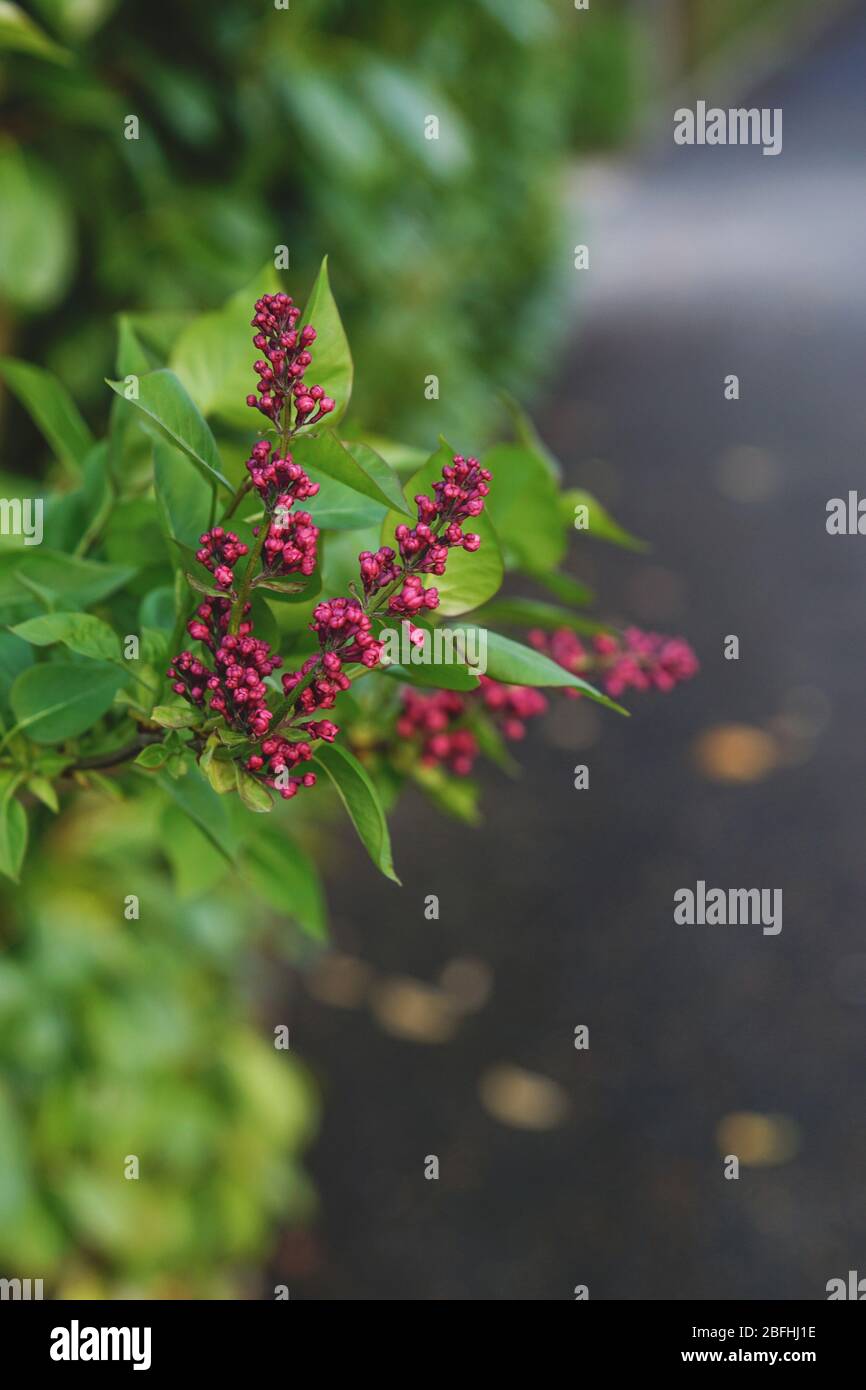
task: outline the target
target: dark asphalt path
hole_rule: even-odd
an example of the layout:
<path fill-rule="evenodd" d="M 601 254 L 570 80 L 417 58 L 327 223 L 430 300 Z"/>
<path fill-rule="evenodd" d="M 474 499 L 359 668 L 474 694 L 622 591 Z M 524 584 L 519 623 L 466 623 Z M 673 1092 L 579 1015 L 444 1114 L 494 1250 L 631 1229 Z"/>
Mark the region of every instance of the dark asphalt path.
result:
<path fill-rule="evenodd" d="M 336 1008 L 299 991 L 292 1041 L 324 1082 L 325 1122 L 311 1163 L 322 1206 L 314 1239 L 287 1237 L 278 1262 L 296 1297 L 566 1299 L 584 1282 L 593 1298 L 823 1298 L 827 1279 L 866 1265 L 866 751 L 862 731 L 866 685 L 866 538 L 830 538 L 824 529 L 826 500 L 866 486 L 866 97 L 866 14 L 860 10 L 755 101 L 784 109 L 784 153 L 772 160 L 751 149 L 671 149 L 639 170 L 593 178 L 586 191 L 593 258 L 582 330 L 539 417 L 572 482 L 590 486 L 655 547 L 652 560 L 585 548 L 573 563 L 598 586 L 605 612 L 687 634 L 702 658 L 701 679 L 669 696 L 633 701 L 630 722 L 567 705 L 524 745 L 522 781 L 486 776 L 486 826 L 472 834 L 409 801 L 394 830 L 403 893 L 375 877 L 350 839 L 333 895 L 337 946 L 370 964 L 378 981 L 400 975 L 432 983 L 455 956 L 481 959 L 491 970 L 492 994 L 447 1042 L 422 1044 L 386 1033 L 369 1007 Z M 721 886 L 784 888 L 784 930 L 775 938 L 749 927 L 675 927 L 673 891 L 700 878 Z M 553 1080 L 568 1112 L 537 1133 L 499 1122 L 480 1101 L 478 1079 L 503 1061 Z M 748 785 L 721 785 L 695 768 L 695 739 L 733 721 L 772 737 L 780 765 Z M 777 1163 L 743 1167 L 739 1181 L 724 1181 L 718 1123 L 739 1111 L 780 1118 L 731 1131 Z M 741 378 L 741 401 L 724 402 L 721 381 L 731 371 Z M 590 763 L 591 792 L 571 789 L 575 762 Z M 573 1050 L 574 1025 L 590 1025 L 590 1052 Z M 424 921 L 425 894 L 441 895 L 441 920 Z M 723 637 L 740 636 L 740 661 L 722 660 Z M 439 1155 L 441 1180 L 424 1181 L 424 1157 Z"/>

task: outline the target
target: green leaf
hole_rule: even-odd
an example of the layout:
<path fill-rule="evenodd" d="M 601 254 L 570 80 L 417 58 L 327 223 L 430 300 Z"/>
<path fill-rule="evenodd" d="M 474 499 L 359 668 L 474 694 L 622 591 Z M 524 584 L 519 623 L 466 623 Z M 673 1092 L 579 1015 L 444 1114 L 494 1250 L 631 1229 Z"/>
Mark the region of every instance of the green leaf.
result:
<path fill-rule="evenodd" d="M 161 818 L 162 844 L 172 867 L 175 889 L 179 898 L 184 900 L 196 897 L 213 890 L 230 872 L 226 859 L 194 821 L 182 812 L 177 805 L 168 804 Z"/>
<path fill-rule="evenodd" d="M 161 727 L 176 729 L 190 728 L 199 726 L 204 720 L 204 711 L 186 704 L 180 705 L 156 706 L 151 713 L 151 721 Z"/>
<path fill-rule="evenodd" d="M 486 505 L 505 553 L 519 566 L 532 565 L 545 570 L 555 568 L 561 561 L 566 551 L 566 538 L 562 528 L 556 487 L 543 460 L 531 450 L 517 444 L 499 444 L 488 451 L 482 462 L 493 474 Z"/>
<path fill-rule="evenodd" d="M 564 628 L 589 635 L 613 631 L 610 625 L 589 619 L 568 609 L 539 600 L 517 597 L 513 598 L 496 599 L 472 615 L 479 624 L 486 625 L 490 623 L 527 628 L 538 628 L 550 631 Z"/>
<path fill-rule="evenodd" d="M 594 538 L 632 551 L 645 552 L 650 548 L 646 542 L 634 536 L 618 524 L 592 494 L 582 489 L 571 489 L 560 495 L 561 517 L 576 530 Z"/>
<path fill-rule="evenodd" d="M 375 635 L 384 644 L 379 669 L 382 673 L 399 681 L 417 686 L 468 692 L 478 688 L 478 677 L 460 656 L 466 652 L 457 645 L 457 640 L 447 628 L 433 629 L 423 622 L 415 626 L 422 626 L 425 632 L 424 647 L 420 648 L 410 642 L 404 626 L 393 620 L 376 622 Z M 437 639 L 441 643 L 445 634 L 452 645 L 441 654 L 453 659 L 435 660 Z M 431 655 L 429 660 L 421 661 L 417 659 L 422 653 Z M 395 659 L 391 664 L 388 660 L 392 655 Z"/>
<path fill-rule="evenodd" d="M 418 764 L 412 770 L 411 778 L 439 810 L 465 824 L 476 826 L 480 823 L 481 818 L 478 806 L 479 786 L 469 778 L 450 776 L 439 767 L 428 767 Z"/>
<path fill-rule="evenodd" d="M 288 602 L 306 602 L 321 591 L 321 575 L 317 569 L 311 576 L 296 575 L 278 576 L 257 576 L 252 585 L 254 591 L 263 590 L 273 594 L 275 599 L 282 599 Z"/>
<path fill-rule="evenodd" d="M 542 462 L 553 481 L 558 484 L 562 471 L 561 466 L 558 460 L 541 439 L 529 415 L 513 397 L 503 392 L 501 397 L 512 419 L 519 443 L 536 455 Z"/>
<path fill-rule="evenodd" d="M 369 446 L 357 444 L 344 445 L 330 430 L 324 429 L 313 435 L 298 434 L 293 438 L 291 446 L 292 458 L 317 480 L 316 475 L 321 473 L 355 492 L 373 500 L 387 508 L 400 510 L 404 516 L 414 516 L 414 511 L 408 508 L 398 479 L 390 468 Z M 315 497 L 309 501 L 315 519 Z M 359 524 L 365 519 L 361 516 Z"/>
<path fill-rule="evenodd" d="M 19 882 L 21 868 L 26 851 L 28 834 L 27 818 L 23 805 L 14 797 L 14 789 L 19 779 L 17 774 L 3 773 L 0 777 L 0 873 L 9 878 L 15 883 Z"/>
<path fill-rule="evenodd" d="M 393 865 L 388 827 L 378 794 L 367 772 L 354 756 L 339 744 L 321 744 L 312 760 L 326 772 L 342 801 L 372 861 L 385 876 L 399 884 Z"/>
<path fill-rule="evenodd" d="M 84 460 L 82 485 L 72 491 L 46 498 L 44 541 L 49 548 L 82 556 L 104 528 L 110 516 L 114 501 L 114 495 L 108 470 L 108 443 L 103 441 L 96 444 Z"/>
<path fill-rule="evenodd" d="M 321 881 L 313 863 L 294 841 L 274 833 L 267 833 L 257 828 L 254 840 L 244 849 L 241 860 L 242 871 L 253 887 L 275 911 L 295 919 L 304 933 L 317 941 L 327 941 L 326 911 Z"/>
<path fill-rule="evenodd" d="M 29 591 L 22 585 L 21 579 L 28 580 L 70 605 L 85 608 L 107 597 L 126 584 L 137 571 L 125 565 L 103 563 L 50 550 L 43 546 L 29 551 L 0 554 L 0 607 L 18 605 L 30 601 Z"/>
<path fill-rule="evenodd" d="M 0 359 L 0 374 L 22 405 L 28 412 L 58 458 L 78 473 L 82 469 L 85 459 L 95 445 L 92 435 L 65 386 L 47 370 L 9 357 Z"/>
<path fill-rule="evenodd" d="M 183 776 L 176 780 L 161 772 L 156 775 L 159 783 L 180 808 L 195 822 L 213 844 L 230 860 L 234 860 L 237 844 L 225 803 L 207 783 L 198 768 L 194 766 Z"/>
<path fill-rule="evenodd" d="M 320 384 L 327 395 L 335 401 L 335 410 L 329 418 L 335 426 L 345 413 L 351 396 L 353 377 L 353 364 L 348 342 L 337 307 L 330 288 L 328 272 L 328 260 L 325 256 L 299 323 L 299 328 L 310 324 L 316 329 L 317 337 L 309 349 L 314 360 L 306 375 L 310 385 Z"/>
<path fill-rule="evenodd" d="M 167 760 L 171 751 L 164 744 L 157 743 L 148 745 L 140 751 L 134 761 L 136 765 L 149 769 L 155 769 L 161 767 Z"/>
<path fill-rule="evenodd" d="M 256 299 L 279 289 L 279 275 L 270 261 L 250 283 L 237 293 L 219 310 L 200 315 L 184 328 L 174 345 L 169 364 L 205 416 L 215 415 L 231 425 L 248 429 L 260 418 L 246 405 L 246 396 L 254 391 L 256 380 L 252 362 L 260 355 L 252 345 L 251 320 Z"/>
<path fill-rule="evenodd" d="M 171 586 L 160 586 L 150 591 L 142 601 L 139 612 L 139 626 L 161 630 L 167 635 L 172 632 L 176 614 L 175 595 Z"/>
<path fill-rule="evenodd" d="M 235 764 L 234 769 L 237 788 L 241 800 L 248 810 L 257 813 L 267 813 L 273 810 L 273 799 L 267 788 L 256 778 Z"/>
<path fill-rule="evenodd" d="M 522 771 L 520 765 L 510 753 L 506 741 L 497 726 L 480 709 L 476 708 L 470 712 L 470 727 L 476 738 L 482 754 L 511 777 L 518 777 Z"/>
<path fill-rule="evenodd" d="M 147 665 L 165 665 L 169 658 L 168 645 L 168 635 L 161 629 L 146 626 L 142 628 L 140 646 L 140 660 Z M 124 656 L 124 660 L 136 660 L 133 658 Z"/>
<path fill-rule="evenodd" d="M 218 795 L 222 795 L 239 790 L 236 764 L 229 760 L 222 760 L 211 756 L 206 761 L 203 757 L 200 763 L 202 770 L 210 785 Z"/>
<path fill-rule="evenodd" d="M 52 41 L 19 6 L 4 0 L 0 0 L 0 50 L 23 53 L 64 65 L 72 62 L 72 54 Z"/>
<path fill-rule="evenodd" d="M 186 572 L 184 576 L 187 582 L 195 591 L 210 597 L 223 598 L 227 597 L 229 591 L 221 590 L 214 585 L 206 583 L 190 572 Z"/>
<path fill-rule="evenodd" d="M 80 613 L 57 612 L 47 614 L 25 621 L 12 629 L 15 635 L 36 646 L 47 646 L 60 642 L 77 654 L 105 661 L 121 661 L 121 648 L 119 636 L 102 620 L 90 614 Z"/>
<path fill-rule="evenodd" d="M 501 586 L 504 568 L 496 531 L 486 509 L 480 516 L 467 521 L 465 529 L 481 536 L 481 546 L 477 552 L 472 553 L 456 548 L 449 553 L 445 575 L 440 576 L 422 575 L 426 587 L 436 587 L 441 601 L 436 611 L 444 616 L 453 616 L 471 611 L 489 600 Z M 405 494 L 408 500 L 421 493 L 432 496 L 433 483 L 441 479 L 443 466 L 451 463 L 455 451 L 443 441 L 437 451 L 406 485 Z M 402 515 L 392 512 L 384 520 L 381 535 L 382 544 L 394 546 L 394 530 L 403 520 Z"/>
<path fill-rule="evenodd" d="M 51 782 L 42 775 L 33 775 L 28 778 L 26 785 L 28 790 L 49 809 L 55 814 L 59 813 L 59 802 L 56 791 Z"/>
<path fill-rule="evenodd" d="M 125 378 L 130 375 L 142 376 L 153 370 L 154 365 L 147 351 L 139 339 L 128 315 L 120 314 L 117 318 L 117 342 L 115 362 L 115 369 L 119 378 Z"/>
<path fill-rule="evenodd" d="M 126 317 L 134 332 L 148 350 L 152 351 L 163 361 L 167 360 L 178 337 L 194 317 L 190 312 L 185 311 L 147 311 L 130 313 Z"/>
<path fill-rule="evenodd" d="M 121 399 L 127 400 L 157 424 L 208 477 L 217 481 L 231 493 L 235 490 L 222 473 L 220 456 L 211 430 L 178 377 L 170 370 L 164 368 L 135 378 L 138 389 L 137 396 L 126 396 L 127 381 L 106 381 Z"/>
<path fill-rule="evenodd" d="M 465 666 L 458 663 L 434 663 L 412 666 L 391 665 L 381 667 L 382 673 L 401 682 L 424 688 L 433 688 L 466 692 L 477 690 L 479 683 L 478 678 Z"/>
<path fill-rule="evenodd" d="M 569 575 L 555 572 L 544 572 L 524 565 L 524 572 L 538 584 L 545 588 L 562 602 L 582 608 L 593 602 L 594 596 L 591 590 L 585 585 Z"/>
<path fill-rule="evenodd" d="M 0 147 L 0 205 L 4 211 L 0 223 L 0 296 L 7 304 L 30 313 L 50 307 L 63 292 L 73 268 L 75 232 L 71 208 L 65 191 L 51 168 L 8 141 Z"/>
<path fill-rule="evenodd" d="M 26 730 L 29 737 L 37 743 L 54 743 L 77 736 L 92 726 L 106 713 L 125 678 L 125 674 L 114 666 L 98 663 L 46 662 L 29 668 L 19 675 L 11 689 L 10 702 L 19 727 Z"/>
<path fill-rule="evenodd" d="M 320 486 L 320 492 L 309 501 L 315 524 L 323 530 L 336 531 L 356 530 L 366 526 L 374 527 L 377 534 L 388 508 L 383 503 L 372 499 L 324 475 L 312 477 Z"/>
<path fill-rule="evenodd" d="M 31 646 L 10 633 L 0 633 L 0 708 L 8 710 L 9 693 L 15 680 L 19 674 L 33 664 L 34 657 Z"/>
<path fill-rule="evenodd" d="M 542 653 L 497 633 L 487 630 L 487 676 L 505 684 L 522 685 L 536 687 L 573 688 L 611 709 L 623 714 L 628 714 L 625 710 L 582 678 L 569 672 Z"/>

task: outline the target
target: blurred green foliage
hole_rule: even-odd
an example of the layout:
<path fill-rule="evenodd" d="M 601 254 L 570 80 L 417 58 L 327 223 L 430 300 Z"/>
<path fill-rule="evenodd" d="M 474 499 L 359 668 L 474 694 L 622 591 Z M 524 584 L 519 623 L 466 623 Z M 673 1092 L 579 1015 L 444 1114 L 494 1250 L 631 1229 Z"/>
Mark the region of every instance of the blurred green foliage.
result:
<path fill-rule="evenodd" d="M 263 915 L 225 881 L 227 865 L 181 813 L 151 795 L 124 801 L 91 796 L 38 837 L 39 848 L 19 891 L 5 894 L 0 963 L 0 1270 L 8 1276 L 44 1278 L 47 1296 L 227 1297 L 261 1290 L 245 1278 L 274 1239 L 279 1222 L 305 1215 L 312 1195 L 296 1160 L 315 1111 L 311 1086 L 289 1053 L 275 1049 L 268 1029 L 248 1021 L 249 949 Z M 124 901 L 133 890 L 140 897 L 141 920 L 125 920 Z M 141 1180 L 124 1177 L 126 1158 L 139 1158 Z M 166 853 L 181 866 L 174 884 L 167 873 Z"/>
<path fill-rule="evenodd" d="M 574 234 L 561 228 L 561 178 L 568 151 L 614 144 L 630 133 L 639 92 L 636 5 L 593 5 L 592 21 L 561 0 L 306 0 L 279 11 L 267 0 L 186 0 L 168 10 L 147 0 L 34 0 L 26 7 L 0 3 L 0 354 L 50 367 L 94 425 L 105 413 L 103 377 L 146 370 L 178 343 L 176 366 L 195 394 L 196 330 L 181 332 L 202 308 L 217 309 L 283 245 L 304 284 L 327 251 L 358 364 L 356 429 L 428 443 L 427 375 L 441 381 L 436 427 L 480 442 L 497 424 L 496 387 L 528 389 L 552 356 L 538 347 L 565 327 L 559 310 Z M 31 854 L 20 886 L 3 879 L 0 973 L 0 1275 L 43 1278 L 52 1296 L 223 1296 L 256 1289 L 248 1278 L 283 1220 L 304 1217 L 312 1199 L 297 1160 L 314 1118 L 316 1101 L 302 1072 L 254 1018 L 257 978 L 253 942 L 265 946 L 268 907 L 285 908 L 285 875 L 304 886 L 304 926 L 312 937 L 324 930 L 317 879 L 275 836 L 246 856 L 243 881 L 190 818 L 145 782 L 123 802 L 86 793 L 54 823 L 38 776 L 28 786 Z M 115 599 L 120 630 L 172 626 L 172 589 L 151 600 L 161 570 L 171 567 L 150 488 L 150 450 L 131 449 L 130 491 L 112 511 L 104 496 L 105 457 L 68 421 L 42 421 L 70 488 L 49 514 L 49 545 L 83 554 L 98 533 L 106 569 L 138 571 Z M 16 497 L 45 455 L 35 429 L 4 399 L 3 492 Z M 114 312 L 134 313 L 149 359 L 115 366 Z M 98 602 L 86 560 L 66 558 L 76 608 Z M 229 361 L 217 423 L 228 432 L 244 423 Z M 2 634 L 0 698 L 18 672 L 21 642 Z M 123 1179 L 126 1155 L 138 1155 L 146 1182 Z M 134 891 L 142 901 L 142 921 L 126 920 L 122 903 Z M 439 786 L 427 788 L 452 812 L 470 815 Z M 341 525 L 339 490 L 332 489 L 331 526 Z M 427 117 L 439 118 L 439 139 L 424 139 Z M 43 554 L 35 583 L 52 587 Z M 138 139 L 125 139 L 128 116 L 138 117 Z M 341 564 L 339 537 L 330 550 L 332 570 Z M 358 536 L 346 530 L 347 553 L 357 554 Z"/>
<path fill-rule="evenodd" d="M 554 328 L 562 277 L 570 274 L 569 235 L 560 236 L 560 173 L 570 144 L 608 142 L 621 136 L 629 111 L 628 48 L 622 5 L 591 20 L 552 0 L 448 0 L 431 7 L 416 0 L 310 0 L 283 10 L 242 0 L 187 0 L 167 16 L 147 0 L 37 0 L 33 7 L 50 42 L 38 56 L 17 53 L 3 64 L 3 143 L 0 147 L 0 197 L 8 210 L 0 236 L 0 294 L 8 317 L 2 349 L 50 365 L 84 403 L 93 402 L 112 350 L 104 326 L 116 308 L 161 309 L 172 315 L 220 303 L 282 244 L 304 277 L 327 250 L 337 271 L 336 288 L 361 367 L 359 394 L 369 418 L 395 436 L 427 440 L 424 378 L 439 376 L 444 429 L 470 420 L 481 439 L 497 414 L 493 386 L 513 387 L 533 377 L 539 344 Z M 424 138 L 427 116 L 439 118 L 438 139 Z M 128 115 L 139 120 L 139 139 L 124 138 Z"/>

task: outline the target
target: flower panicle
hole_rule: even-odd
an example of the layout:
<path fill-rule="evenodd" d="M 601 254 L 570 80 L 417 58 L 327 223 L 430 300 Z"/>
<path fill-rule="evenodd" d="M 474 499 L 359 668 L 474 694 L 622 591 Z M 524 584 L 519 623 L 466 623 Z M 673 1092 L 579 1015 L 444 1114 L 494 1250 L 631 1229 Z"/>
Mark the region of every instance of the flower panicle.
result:
<path fill-rule="evenodd" d="M 472 722 L 473 710 L 481 708 L 508 741 L 523 739 L 528 721 L 547 712 L 549 700 L 537 688 L 505 684 L 481 675 L 478 690 L 465 694 L 449 691 L 425 691 L 405 687 L 395 732 L 402 741 L 413 741 L 423 766 L 444 768 L 458 776 L 468 776 L 481 750 Z M 608 695 L 617 698 L 628 690 L 669 692 L 678 684 L 693 677 L 700 667 L 692 647 L 683 639 L 631 628 L 618 637 L 606 633 L 595 635 L 587 647 L 570 628 L 547 633 L 535 628 L 527 634 L 531 645 L 571 673 L 596 679 Z M 573 700 L 581 697 L 580 690 L 565 688 L 560 692 Z"/>
<path fill-rule="evenodd" d="M 277 426 L 296 430 L 304 426 L 318 423 L 335 409 L 335 403 L 320 385 L 306 386 L 305 374 L 313 359 L 309 349 L 316 339 L 316 330 L 309 324 L 298 328 L 301 311 L 286 293 L 263 295 L 256 303 L 251 325 L 256 330 L 252 344 L 263 354 L 253 365 L 258 378 L 257 393 L 247 395 L 247 405 L 257 409 Z M 294 406 L 294 421 L 290 418 Z"/>
<path fill-rule="evenodd" d="M 236 534 L 216 525 L 201 536 L 197 559 L 213 574 L 215 587 L 227 594 L 200 603 L 186 630 L 206 651 L 205 659 L 183 650 L 173 660 L 168 672 L 174 692 L 257 744 L 244 763 L 246 772 L 289 799 L 316 782 L 315 774 L 302 768 L 312 759 L 315 741 L 333 742 L 341 730 L 331 719 L 311 719 L 313 714 L 330 710 L 351 682 L 345 667 L 357 664 L 372 670 L 379 664 L 383 645 L 374 634 L 374 616 L 386 613 L 408 618 L 439 606 L 438 589 L 424 586 L 423 575 L 442 576 L 451 549 L 479 550 L 480 535 L 463 529 L 463 523 L 482 514 L 492 475 L 474 459 L 457 455 L 445 466 L 430 495 L 416 495 L 417 523 L 413 528 L 402 524 L 395 529 L 395 545 L 359 555 L 360 597 L 333 597 L 317 604 L 310 627 L 318 639 L 318 649 L 298 670 L 282 675 L 282 691 L 290 706 L 275 726 L 267 682 L 283 659 L 254 634 L 246 594 L 257 577 L 246 573 L 239 598 L 235 589 L 235 568 L 250 552 Z M 276 425 L 283 437 L 279 446 L 258 439 L 246 463 L 249 487 L 259 495 L 264 509 L 252 562 L 259 561 L 261 577 L 311 576 L 317 565 L 319 531 L 312 514 L 294 505 L 314 499 L 320 488 L 293 459 L 285 440 L 303 425 L 315 425 L 332 412 L 335 404 L 320 387 L 304 383 L 316 334 L 311 324 L 298 328 L 301 313 L 289 295 L 265 295 L 255 303 L 253 344 L 262 355 L 255 363 L 259 391 L 246 400 Z M 239 622 L 231 623 L 235 604 L 243 604 Z"/>

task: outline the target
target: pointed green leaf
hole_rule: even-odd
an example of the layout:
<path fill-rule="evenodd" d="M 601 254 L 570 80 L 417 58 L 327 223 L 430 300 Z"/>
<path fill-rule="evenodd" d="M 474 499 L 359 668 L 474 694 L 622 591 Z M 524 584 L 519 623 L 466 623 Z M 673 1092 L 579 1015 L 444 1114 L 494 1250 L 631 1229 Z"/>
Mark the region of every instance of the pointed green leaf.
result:
<path fill-rule="evenodd" d="M 204 711 L 187 704 L 177 704 L 179 705 L 158 706 L 153 709 L 150 716 L 151 721 L 161 727 L 172 729 L 190 728 L 199 726 L 204 721 Z"/>
<path fill-rule="evenodd" d="M 95 444 L 89 429 L 65 386 L 47 370 L 12 358 L 1 358 L 0 363 L 0 375 L 28 412 L 58 458 L 78 472 Z"/>
<path fill-rule="evenodd" d="M 155 365 L 138 336 L 128 315 L 120 314 L 117 318 L 117 341 L 115 367 L 118 377 L 125 378 L 130 375 L 142 376 L 151 372 Z"/>
<path fill-rule="evenodd" d="M 398 479 L 388 465 L 366 445 L 353 444 L 345 445 L 329 430 L 322 430 L 314 435 L 306 435 L 302 432 L 293 438 L 291 446 L 292 458 L 318 481 L 317 474 L 323 474 L 355 492 L 373 500 L 387 508 L 400 510 L 406 516 L 414 516 L 414 512 L 408 508 Z M 315 499 L 311 499 L 310 506 L 315 514 Z M 359 525 L 365 520 L 362 515 Z"/>
<path fill-rule="evenodd" d="M 566 628 L 576 632 L 591 635 L 613 631 L 611 625 L 587 618 L 566 608 L 539 600 L 515 597 L 494 600 L 473 614 L 473 619 L 483 625 L 492 624 L 530 628 L 538 628 L 549 631 Z"/>
<path fill-rule="evenodd" d="M 544 654 L 492 631 L 487 630 L 487 677 L 505 684 L 522 685 L 535 687 L 574 688 L 590 698 L 622 714 L 629 713 L 586 681 L 563 668 Z"/>
<path fill-rule="evenodd" d="M 484 454 L 483 463 L 493 474 L 486 506 L 506 556 L 517 566 L 537 566 L 544 570 L 554 569 L 562 560 L 566 549 L 566 537 L 561 524 L 557 489 L 543 460 L 531 450 L 520 444 L 498 444 Z"/>
<path fill-rule="evenodd" d="M 593 602 L 595 596 L 589 587 L 567 574 L 541 570 L 524 565 L 523 572 L 541 586 L 546 589 L 562 602 L 577 607 L 584 607 Z"/>
<path fill-rule="evenodd" d="M 326 911 L 321 881 L 313 863 L 295 842 L 281 835 L 257 828 L 253 839 L 243 852 L 241 862 L 242 870 L 254 888 L 276 912 L 295 919 L 305 934 L 318 941 L 327 940 Z"/>
<path fill-rule="evenodd" d="M 325 256 L 299 323 L 299 327 L 310 325 L 316 329 L 317 338 L 310 348 L 313 360 L 305 378 L 310 385 L 320 384 L 327 395 L 335 401 L 335 410 L 329 418 L 335 426 L 342 418 L 350 401 L 353 379 L 353 364 L 348 342 L 337 307 L 330 288 L 328 272 L 328 260 Z"/>
<path fill-rule="evenodd" d="M 214 437 L 203 416 L 174 372 L 164 368 L 136 377 L 137 394 L 127 395 L 127 380 L 106 382 L 119 397 L 140 410 L 157 424 L 194 462 L 208 477 L 217 481 L 230 492 L 235 491 L 221 471 L 221 461 Z"/>
<path fill-rule="evenodd" d="M 121 658 L 121 648 L 119 636 L 101 619 L 87 613 L 55 612 L 36 617 L 15 626 L 12 630 L 17 636 L 36 646 L 46 646 L 61 642 L 75 653 L 99 660 L 120 662 Z"/>
<path fill-rule="evenodd" d="M 274 803 L 271 795 L 267 788 L 257 779 L 236 764 L 231 765 L 235 774 L 237 789 L 241 800 L 248 810 L 257 813 L 268 813 L 272 811 Z"/>
<path fill-rule="evenodd" d="M 211 841 L 229 860 L 233 860 L 237 849 L 237 842 L 224 800 L 212 790 L 197 767 L 193 766 L 186 775 L 175 780 L 164 773 L 156 773 L 159 783 L 174 801 L 204 832 Z"/>
<path fill-rule="evenodd" d="M 125 678 L 124 672 L 113 666 L 95 662 L 75 663 L 58 661 L 34 665 L 18 676 L 11 690 L 10 703 L 20 729 L 25 730 L 30 738 L 37 743 L 54 743 L 77 736 L 91 727 L 106 713 Z"/>
<path fill-rule="evenodd" d="M 28 834 L 27 818 L 23 805 L 14 797 L 14 790 L 18 780 L 17 774 L 7 773 L 0 774 L 0 873 L 17 883 L 20 878 L 20 872 L 26 851 Z"/>
<path fill-rule="evenodd" d="M 543 442 L 528 414 L 514 398 L 503 392 L 501 397 L 513 421 L 518 441 L 537 456 L 543 463 L 550 477 L 556 482 L 560 479 L 562 471 L 559 461 Z"/>
<path fill-rule="evenodd" d="M 583 489 L 571 489 L 560 495 L 561 514 L 567 525 L 573 526 L 576 531 L 629 550 L 643 552 L 650 548 L 646 542 L 626 531 L 607 511 L 593 495 Z"/>
<path fill-rule="evenodd" d="M 6 0 L 0 0 L 0 51 L 19 52 L 64 65 L 72 62 L 72 54 L 55 43 L 18 5 Z"/>
<path fill-rule="evenodd" d="M 333 784 L 355 826 L 359 836 L 373 862 L 385 876 L 399 884 L 393 865 L 388 827 L 378 794 L 367 772 L 354 756 L 339 744 L 320 744 L 312 761 L 325 771 Z"/>

